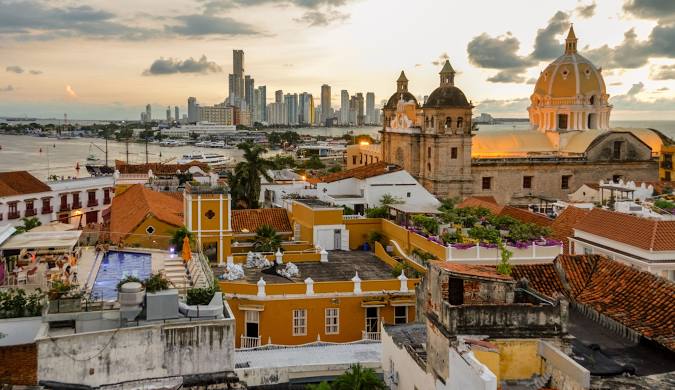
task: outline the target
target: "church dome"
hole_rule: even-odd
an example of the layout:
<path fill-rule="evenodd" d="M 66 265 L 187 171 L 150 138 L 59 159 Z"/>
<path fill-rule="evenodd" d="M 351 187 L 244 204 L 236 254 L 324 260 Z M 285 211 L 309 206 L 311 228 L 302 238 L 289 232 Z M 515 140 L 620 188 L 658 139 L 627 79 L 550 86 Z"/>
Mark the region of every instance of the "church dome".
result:
<path fill-rule="evenodd" d="M 589 99 L 593 96 L 600 98 L 606 94 L 606 87 L 600 70 L 593 65 L 588 59 L 577 53 L 576 46 L 577 39 L 572 28 L 570 28 L 565 53 L 550 64 L 545 69 L 540 75 L 535 85 L 534 94 L 543 99 L 547 97 L 554 98 L 573 98 L 578 96 L 582 96 Z"/>
<path fill-rule="evenodd" d="M 401 98 L 405 101 L 414 101 L 417 105 L 417 101 L 413 94 L 407 91 L 403 91 L 401 92 L 396 92 L 390 97 L 385 106 L 385 108 L 394 109 L 396 109 L 398 103 Z"/>
<path fill-rule="evenodd" d="M 424 108 L 435 108 L 458 107 L 464 108 L 465 107 L 471 107 L 464 93 L 458 88 L 452 85 L 444 85 L 435 89 L 429 96 L 426 103 L 424 104 Z"/>

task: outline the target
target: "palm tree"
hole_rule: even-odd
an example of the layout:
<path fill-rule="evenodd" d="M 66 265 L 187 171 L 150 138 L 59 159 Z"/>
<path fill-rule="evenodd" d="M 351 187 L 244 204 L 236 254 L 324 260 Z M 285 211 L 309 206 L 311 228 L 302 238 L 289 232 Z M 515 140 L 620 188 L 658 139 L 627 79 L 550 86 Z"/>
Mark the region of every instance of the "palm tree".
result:
<path fill-rule="evenodd" d="M 241 187 L 249 208 L 257 208 L 261 189 L 261 176 L 270 181 L 272 180 L 271 176 L 268 174 L 268 170 L 276 168 L 274 162 L 261 156 L 268 151 L 259 145 L 254 144 L 250 142 L 246 142 L 238 144 L 238 148 L 244 151 L 244 160 L 237 165 L 235 169 L 235 174 L 238 178 L 238 183 Z"/>
<path fill-rule="evenodd" d="M 188 230 L 185 226 L 183 226 L 176 230 L 173 234 L 173 236 L 170 241 L 172 245 L 176 248 L 176 252 L 179 253 L 182 249 L 184 237 L 188 236 L 191 246 L 194 247 L 193 242 L 194 240 L 193 233 Z"/>
<path fill-rule="evenodd" d="M 275 252 L 281 245 L 281 237 L 277 233 L 275 229 L 269 225 L 265 224 L 257 228 L 254 244 L 254 250 L 258 252 Z"/>
<path fill-rule="evenodd" d="M 238 209 L 241 208 L 245 208 L 248 204 L 244 191 L 244 187 L 241 181 L 241 177 L 235 173 L 231 171 L 226 171 L 226 180 L 230 189 L 230 195 L 233 207 Z"/>
<path fill-rule="evenodd" d="M 34 217 L 27 218 L 26 217 L 22 218 L 23 225 L 16 227 L 16 233 L 23 233 L 41 225 L 41 223 L 38 218 Z"/>
<path fill-rule="evenodd" d="M 352 365 L 346 372 L 337 378 L 333 384 L 333 389 L 338 390 L 382 390 L 386 389 L 384 382 L 379 378 L 373 369 L 369 368 L 363 368 L 358 362 L 356 365 Z"/>

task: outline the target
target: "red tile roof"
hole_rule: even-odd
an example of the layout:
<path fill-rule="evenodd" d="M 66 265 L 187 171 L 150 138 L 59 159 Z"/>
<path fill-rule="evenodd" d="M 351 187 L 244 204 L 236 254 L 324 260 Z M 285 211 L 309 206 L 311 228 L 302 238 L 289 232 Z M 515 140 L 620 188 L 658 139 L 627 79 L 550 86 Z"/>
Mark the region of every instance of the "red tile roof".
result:
<path fill-rule="evenodd" d="M 471 207 L 481 207 L 487 209 L 495 215 L 504 215 L 512 217 L 526 223 L 533 223 L 540 226 L 550 226 L 553 220 L 543 215 L 532 212 L 531 211 L 506 205 L 504 206 L 492 201 L 494 197 L 468 197 L 457 205 L 458 208 Z"/>
<path fill-rule="evenodd" d="M 549 296 L 561 293 L 578 303 L 590 307 L 599 313 L 609 317 L 647 338 L 657 342 L 675 352 L 675 283 L 655 275 L 598 255 L 579 256 L 561 255 L 552 264 L 535 266 L 529 265 L 517 265 L 513 267 L 513 274 L 515 278 L 525 277 L 529 279 L 531 288 Z M 565 287 L 559 282 L 565 280 Z M 552 281 L 557 276 L 559 281 Z"/>
<path fill-rule="evenodd" d="M 167 224 L 179 227 L 184 224 L 183 217 L 183 202 L 175 196 L 169 195 L 151 190 L 146 188 L 141 184 L 137 184 L 130 187 L 119 195 L 115 196 L 112 200 L 110 222 L 111 240 L 117 241 L 132 232 L 145 220 L 151 215 Z"/>
<path fill-rule="evenodd" d="M 47 192 L 51 191 L 51 188 L 45 183 L 41 181 L 26 171 L 15 171 L 11 172 L 0 172 L 0 196 L 9 196 Z"/>
<path fill-rule="evenodd" d="M 322 178 L 322 181 L 328 183 L 351 178 L 364 179 L 402 170 L 402 167 L 384 162 L 378 162 L 376 163 L 370 164 L 328 175 Z"/>
<path fill-rule="evenodd" d="M 121 160 L 115 160 L 115 166 L 118 171 L 123 174 L 146 173 L 150 170 L 152 170 L 154 174 L 175 174 L 177 171 L 186 172 L 190 167 L 195 166 L 199 167 L 203 172 L 208 172 L 210 168 L 209 168 L 208 164 L 194 161 L 186 164 L 165 164 L 159 163 L 137 164 L 126 164 L 126 162 Z"/>
<path fill-rule="evenodd" d="M 646 250 L 661 251 L 675 250 L 675 221 L 661 221 L 648 219 L 598 208 L 594 208 L 587 215 L 574 225 L 575 230 L 582 231 Z"/>
<path fill-rule="evenodd" d="M 442 269 L 454 274 L 484 278 L 495 279 L 505 281 L 514 281 L 511 276 L 501 274 L 496 272 L 496 268 L 492 266 L 474 265 L 462 264 L 443 261 L 431 261 L 430 263 Z"/>
<path fill-rule="evenodd" d="M 573 227 L 580 222 L 583 218 L 587 216 L 590 211 L 589 209 L 583 209 L 572 206 L 568 206 L 553 222 L 550 226 L 553 232 L 551 236 L 553 238 L 563 242 L 563 254 L 569 254 L 570 245 L 569 244 L 569 238 L 574 236 Z"/>
<path fill-rule="evenodd" d="M 288 233 L 293 231 L 287 211 L 283 208 L 265 208 L 261 209 L 250 209 L 232 210 L 232 230 L 235 232 L 242 232 L 244 229 L 251 233 L 255 232 L 259 227 L 266 224 L 269 225 L 279 233 L 285 232 Z"/>

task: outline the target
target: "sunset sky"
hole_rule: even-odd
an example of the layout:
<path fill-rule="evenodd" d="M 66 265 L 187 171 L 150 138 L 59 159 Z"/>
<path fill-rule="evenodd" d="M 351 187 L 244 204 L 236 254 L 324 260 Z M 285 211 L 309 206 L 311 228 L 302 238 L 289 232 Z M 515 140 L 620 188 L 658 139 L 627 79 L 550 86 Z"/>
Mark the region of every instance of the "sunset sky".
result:
<path fill-rule="evenodd" d="M 227 96 L 227 76 L 232 70 L 232 49 L 244 49 L 246 73 L 253 75 L 256 85 L 266 85 L 268 102 L 278 88 L 290 93 L 312 92 L 318 105 L 321 84 L 332 85 L 333 106 L 337 108 L 341 88 L 353 93 L 375 91 L 377 104 L 392 95 L 400 69 L 406 71 L 413 95 L 428 95 L 438 84 L 439 63 L 448 57 L 458 74 L 455 82 L 477 106 L 476 112 L 487 112 L 501 116 L 526 117 L 527 100 L 540 71 L 562 52 L 562 42 L 572 21 L 579 41 L 580 53 L 601 67 L 614 107 L 612 119 L 675 119 L 675 0 L 540 0 L 477 0 L 465 1 L 443 0 L 119 0 L 111 1 L 31 0 L 0 0 L 0 116 L 62 117 L 64 113 L 78 119 L 137 119 L 147 103 L 153 104 L 153 117 L 160 118 L 167 105 L 180 107 L 185 113 L 187 96 L 195 96 L 202 105 L 222 102 Z"/>

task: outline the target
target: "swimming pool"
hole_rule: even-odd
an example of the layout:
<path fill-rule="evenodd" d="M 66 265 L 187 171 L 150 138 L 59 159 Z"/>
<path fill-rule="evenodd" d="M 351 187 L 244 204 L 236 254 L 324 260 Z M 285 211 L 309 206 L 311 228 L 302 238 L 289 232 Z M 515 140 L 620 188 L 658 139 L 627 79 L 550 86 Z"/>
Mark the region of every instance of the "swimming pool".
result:
<path fill-rule="evenodd" d="M 116 288 L 118 281 L 128 275 L 132 275 L 143 280 L 150 276 L 151 272 L 151 255 L 143 253 L 133 252 L 109 251 L 104 255 L 99 268 L 92 288 L 91 295 L 93 299 L 102 299 L 107 301 L 116 300 L 117 296 Z"/>

